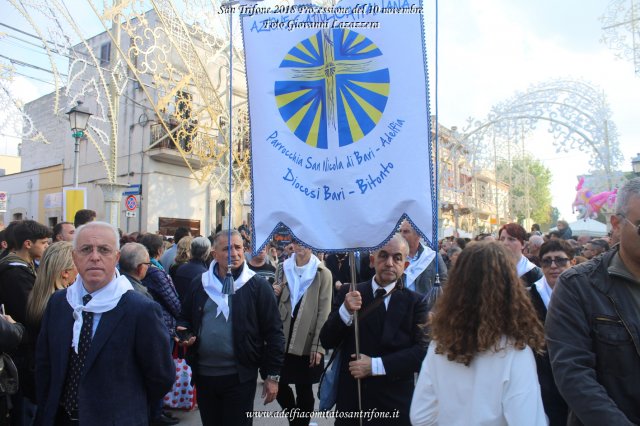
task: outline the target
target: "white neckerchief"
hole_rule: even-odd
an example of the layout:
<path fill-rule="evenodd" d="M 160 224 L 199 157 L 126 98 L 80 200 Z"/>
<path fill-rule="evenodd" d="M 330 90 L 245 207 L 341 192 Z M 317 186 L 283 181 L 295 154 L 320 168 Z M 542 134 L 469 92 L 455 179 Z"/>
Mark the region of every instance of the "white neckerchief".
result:
<path fill-rule="evenodd" d="M 204 290 L 212 301 L 218 306 L 216 315 L 216 319 L 222 312 L 227 322 L 229 318 L 229 314 L 228 295 L 222 293 L 223 284 L 215 273 L 215 269 L 217 262 L 213 261 L 210 266 L 209 270 L 202 274 L 202 282 Z M 236 292 L 256 274 L 243 263 L 242 266 L 242 271 L 239 277 L 234 282 L 234 288 Z"/>
<path fill-rule="evenodd" d="M 405 287 L 409 288 L 418 277 L 428 266 L 432 262 L 436 255 L 435 251 L 428 247 L 421 244 L 423 248 L 423 250 L 419 257 L 411 262 L 409 266 L 404 271 L 406 278 L 406 282 Z"/>
<path fill-rule="evenodd" d="M 83 322 L 82 312 L 103 313 L 114 309 L 121 299 L 122 295 L 133 288 L 129 280 L 124 275 L 120 275 L 117 271 L 114 277 L 106 286 L 91 294 L 92 298 L 86 305 L 83 305 L 83 293 L 82 289 L 84 285 L 82 278 L 79 274 L 73 284 L 67 288 L 66 297 L 67 301 L 73 310 L 73 316 L 74 320 L 73 331 L 72 346 L 78 354 L 79 339 Z"/>
<path fill-rule="evenodd" d="M 295 271 L 296 267 L 295 257 L 296 258 L 295 252 L 291 257 L 285 260 L 283 264 L 283 269 L 289 286 L 291 297 L 291 304 L 292 316 L 296 305 L 303 296 L 308 287 L 311 285 L 316 275 L 318 266 L 320 265 L 320 260 L 314 255 L 312 253 L 310 259 L 305 266 L 299 267 L 304 271 L 300 277 Z"/>
<path fill-rule="evenodd" d="M 533 269 L 537 266 L 531 262 L 523 255 L 521 255 L 521 257 L 516 266 L 517 270 L 518 277 L 521 277 L 528 272 Z"/>
<path fill-rule="evenodd" d="M 534 283 L 536 286 L 538 293 L 539 293 L 546 308 L 548 308 L 553 289 L 549 285 L 544 275 L 542 278 Z"/>

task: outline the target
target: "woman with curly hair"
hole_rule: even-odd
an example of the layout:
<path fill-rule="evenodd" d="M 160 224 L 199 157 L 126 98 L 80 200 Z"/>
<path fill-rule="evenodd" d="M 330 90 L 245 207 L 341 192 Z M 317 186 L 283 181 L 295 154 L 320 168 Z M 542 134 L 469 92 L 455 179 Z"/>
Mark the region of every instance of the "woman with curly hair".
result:
<path fill-rule="evenodd" d="M 518 279 L 512 257 L 501 243 L 484 241 L 469 244 L 461 253 L 441 297 L 437 301 L 429 323 L 432 341 L 422 366 L 413 397 L 410 414 L 412 425 L 468 425 L 472 424 L 495 425 L 547 425 L 547 420 L 543 408 L 533 352 L 541 352 L 544 345 L 543 329 L 525 289 Z"/>

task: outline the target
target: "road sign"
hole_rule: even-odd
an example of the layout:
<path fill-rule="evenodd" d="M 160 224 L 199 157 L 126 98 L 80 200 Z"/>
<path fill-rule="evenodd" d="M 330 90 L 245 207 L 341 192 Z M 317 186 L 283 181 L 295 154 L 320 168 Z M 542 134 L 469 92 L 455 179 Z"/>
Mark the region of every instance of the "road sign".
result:
<path fill-rule="evenodd" d="M 132 184 L 131 186 L 130 184 L 122 194 L 123 196 L 134 195 L 140 195 L 141 193 L 141 184 Z"/>
<path fill-rule="evenodd" d="M 133 218 L 137 216 L 137 212 L 135 211 L 126 211 L 126 217 L 131 218 Z"/>
<path fill-rule="evenodd" d="M 7 192 L 0 192 L 0 212 L 6 212 L 7 210 L 7 198 L 8 200 Z"/>
<path fill-rule="evenodd" d="M 138 207 L 137 200 L 135 196 L 136 195 L 130 195 L 126 197 L 125 201 L 125 205 L 128 211 L 133 211 Z"/>

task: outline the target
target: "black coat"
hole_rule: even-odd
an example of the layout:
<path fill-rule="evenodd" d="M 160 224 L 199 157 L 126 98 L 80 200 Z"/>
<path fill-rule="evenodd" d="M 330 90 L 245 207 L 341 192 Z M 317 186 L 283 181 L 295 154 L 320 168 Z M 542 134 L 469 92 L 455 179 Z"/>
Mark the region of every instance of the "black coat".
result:
<path fill-rule="evenodd" d="M 535 354 L 535 358 L 542 399 L 545 412 L 549 419 L 549 426 L 566 426 L 568 414 L 568 407 L 558 389 L 554 379 L 548 352 L 542 354 Z M 531 285 L 528 289 L 531 300 L 541 322 L 544 325 L 546 318 L 547 310 L 541 297 L 537 289 L 536 285 Z"/>
<path fill-rule="evenodd" d="M 427 316 L 427 307 L 419 294 L 404 288 L 399 288 L 390 295 L 388 307 L 383 319 L 376 313 L 377 309 L 366 315 L 359 325 L 361 353 L 372 357 L 381 357 L 386 374 L 381 376 L 372 376 L 361 380 L 362 390 L 362 410 L 375 408 L 379 411 L 394 412 L 399 409 L 399 418 L 393 420 L 393 425 L 409 425 L 409 410 L 414 388 L 414 374 L 419 371 L 427 350 L 427 344 L 425 327 Z M 357 392 L 357 382 L 348 371 L 348 363 L 355 350 L 354 325 L 346 326 L 339 315 L 339 309 L 348 290 L 347 286 L 343 286 L 340 290 L 333 310 L 321 331 L 320 338 L 323 345 L 326 349 L 336 348 L 342 344 L 341 362 L 336 409 L 338 411 L 358 411 Z M 370 280 L 356 286 L 362 297 L 362 309 L 364 312 L 374 299 Z M 341 419 L 335 424 L 359 424 L 357 419 Z M 366 423 L 371 425 L 390 424 L 389 420 L 376 419 Z"/>
<path fill-rule="evenodd" d="M 0 261 L 0 304 L 4 304 L 6 314 L 11 316 L 16 322 L 26 324 L 26 307 L 29 295 L 33 287 L 35 281 L 36 275 L 33 265 L 26 262 L 14 254 L 10 254 Z"/>
<path fill-rule="evenodd" d="M 255 275 L 240 288 L 233 296 L 233 308 L 231 312 L 234 353 L 238 363 L 237 367 L 240 381 L 256 380 L 258 368 L 264 377 L 268 375 L 279 375 L 284 361 L 284 335 L 276 300 L 272 287 L 264 278 Z M 182 310 L 177 322 L 178 326 L 185 327 L 198 337 L 200 331 L 205 303 L 209 298 L 202 285 L 201 274 L 192 281 L 188 292 L 183 299 Z M 192 369 L 197 384 L 199 338 L 187 352 L 187 360 Z"/>

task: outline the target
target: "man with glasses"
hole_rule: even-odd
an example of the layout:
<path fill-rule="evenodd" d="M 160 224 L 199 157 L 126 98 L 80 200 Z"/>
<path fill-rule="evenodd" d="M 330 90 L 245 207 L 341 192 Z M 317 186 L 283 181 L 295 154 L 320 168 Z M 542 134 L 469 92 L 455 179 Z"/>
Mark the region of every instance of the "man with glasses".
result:
<path fill-rule="evenodd" d="M 116 273 L 116 265 L 120 257 L 118 232 L 112 225 L 102 222 L 92 222 L 78 228 L 74 236 L 72 257 L 78 270 L 77 280 L 70 286 L 53 294 L 43 317 L 36 353 L 36 385 L 40 424 L 45 425 L 79 425 L 148 424 L 148 403 L 161 398 L 170 390 L 174 380 L 174 366 L 170 353 L 169 335 L 163 322 L 160 306 L 134 291 L 127 278 Z"/>
<path fill-rule="evenodd" d="M 606 424 L 625 425 L 640 424 L 640 303 L 640 177 L 627 182 L 618 193 L 615 213 L 611 218 L 611 224 L 615 233 L 619 233 L 620 241 L 618 246 L 589 262 L 578 265 L 559 276 L 550 302 L 546 325 L 547 343 L 555 380 L 570 409 L 568 425 L 589 424 L 597 425 Z"/>
<path fill-rule="evenodd" d="M 565 271 L 571 268 L 574 256 L 574 250 L 569 243 L 560 239 L 543 243 L 539 249 L 540 262 L 543 273 L 543 277 L 528 288 L 531 299 L 540 320 L 544 325 L 553 290 L 560 275 Z M 538 376 L 544 408 L 549 421 L 549 426 L 566 426 L 568 410 L 566 403 L 560 394 L 555 383 L 548 354 L 536 354 L 536 363 Z"/>

